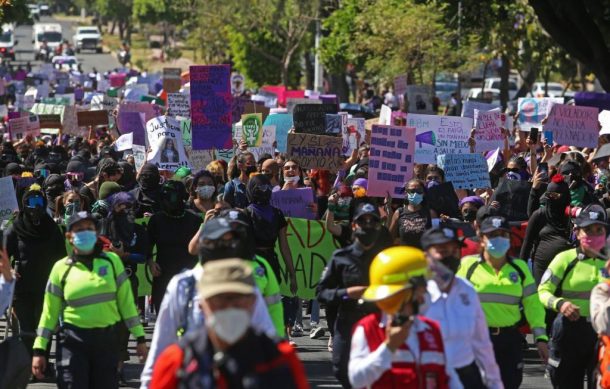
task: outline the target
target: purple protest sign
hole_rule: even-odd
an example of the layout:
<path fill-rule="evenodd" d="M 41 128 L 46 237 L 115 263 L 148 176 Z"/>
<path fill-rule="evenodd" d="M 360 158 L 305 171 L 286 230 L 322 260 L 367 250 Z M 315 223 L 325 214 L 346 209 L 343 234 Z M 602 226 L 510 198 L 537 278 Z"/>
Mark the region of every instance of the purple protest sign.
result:
<path fill-rule="evenodd" d="M 129 132 L 133 132 L 133 144 L 141 145 L 145 145 L 145 114 L 141 112 L 119 112 L 118 117 L 118 126 L 121 134 L 125 134 Z"/>
<path fill-rule="evenodd" d="M 300 218 L 312 220 L 316 219 L 316 216 L 311 208 L 311 206 L 314 200 L 312 188 L 299 188 L 301 189 L 282 190 L 276 191 L 272 193 L 271 205 L 281 210 L 286 217 Z"/>
<path fill-rule="evenodd" d="M 232 147 L 232 98 L 230 80 L 231 69 L 229 65 L 214 65 L 210 66 L 190 66 L 191 123 L 192 129 L 192 149 L 197 150 L 202 150 L 215 148 L 224 149 Z"/>
<path fill-rule="evenodd" d="M 557 144 L 564 145 L 595 148 L 598 144 L 599 131 L 598 112 L 598 108 L 594 107 L 564 105 L 562 104 L 554 104 L 548 116 L 548 120 L 544 125 L 544 131 L 552 131 L 553 135 L 553 139 Z"/>
<path fill-rule="evenodd" d="M 384 197 L 389 194 L 392 198 L 404 198 L 404 184 L 412 178 L 414 165 L 416 128 L 410 127 L 379 125 L 373 125 L 371 133 L 371 147 L 369 159 L 368 184 L 367 195 L 373 197 Z"/>
<path fill-rule="evenodd" d="M 574 98 L 575 102 L 577 106 L 586 106 L 599 108 L 599 110 L 610 110 L 610 93 L 582 92 L 576 92 Z"/>

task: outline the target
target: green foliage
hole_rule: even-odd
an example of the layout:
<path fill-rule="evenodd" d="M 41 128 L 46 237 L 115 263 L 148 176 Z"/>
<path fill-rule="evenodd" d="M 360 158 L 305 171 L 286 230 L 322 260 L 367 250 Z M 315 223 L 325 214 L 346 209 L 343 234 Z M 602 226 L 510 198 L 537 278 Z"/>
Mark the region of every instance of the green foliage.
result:
<path fill-rule="evenodd" d="M 26 0 L 13 0 L 9 2 L 3 2 L 3 5 L 0 6 L 0 19 L 1 23 L 23 23 L 30 19 L 29 10 L 26 4 Z"/>

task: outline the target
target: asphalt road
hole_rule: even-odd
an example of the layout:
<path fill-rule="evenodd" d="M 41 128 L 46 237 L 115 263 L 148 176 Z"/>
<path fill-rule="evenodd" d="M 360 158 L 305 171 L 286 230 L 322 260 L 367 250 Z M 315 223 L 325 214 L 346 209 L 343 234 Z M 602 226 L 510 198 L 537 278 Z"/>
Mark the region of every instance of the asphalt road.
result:
<path fill-rule="evenodd" d="M 34 51 L 32 43 L 32 26 L 23 25 L 17 27 L 15 31 L 15 39 L 19 42 L 16 46 L 16 59 L 15 63 L 24 65 L 28 62 L 35 66 L 41 63 L 38 61 L 34 61 Z M 118 62 L 114 56 L 107 52 L 99 54 L 92 51 L 87 51 L 76 55 L 82 66 L 84 72 L 91 72 L 94 67 L 100 72 L 109 71 L 120 66 Z M 71 42 L 76 28 L 76 23 L 65 21 L 59 21 L 50 17 L 42 17 L 39 23 L 59 23 L 62 27 L 63 38 Z"/>

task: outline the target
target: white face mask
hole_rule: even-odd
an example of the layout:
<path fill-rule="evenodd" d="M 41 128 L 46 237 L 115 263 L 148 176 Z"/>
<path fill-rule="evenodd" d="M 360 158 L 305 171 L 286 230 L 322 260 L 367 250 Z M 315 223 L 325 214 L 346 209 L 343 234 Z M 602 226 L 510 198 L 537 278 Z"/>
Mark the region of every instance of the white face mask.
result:
<path fill-rule="evenodd" d="M 206 185 L 205 186 L 201 186 L 197 187 L 196 191 L 198 196 L 202 199 L 206 200 L 211 198 L 215 191 L 215 186 Z"/>
<path fill-rule="evenodd" d="M 293 184 L 298 183 L 298 182 L 300 178 L 299 176 L 290 177 L 284 176 L 284 181 L 288 183 L 292 183 Z"/>
<path fill-rule="evenodd" d="M 250 325 L 251 319 L 251 315 L 246 309 L 232 308 L 229 308 L 214 312 L 212 316 L 206 318 L 206 324 L 220 339 L 229 344 L 233 344 L 245 334 Z"/>

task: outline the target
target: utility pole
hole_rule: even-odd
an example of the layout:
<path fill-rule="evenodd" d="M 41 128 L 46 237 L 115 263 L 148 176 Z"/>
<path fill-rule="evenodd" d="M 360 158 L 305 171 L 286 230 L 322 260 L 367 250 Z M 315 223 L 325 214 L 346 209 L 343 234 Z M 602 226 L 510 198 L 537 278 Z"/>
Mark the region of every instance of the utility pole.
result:
<path fill-rule="evenodd" d="M 320 46 L 321 30 L 321 26 L 320 21 L 318 18 L 316 21 L 315 48 L 314 71 L 314 90 L 317 92 L 322 92 L 323 67 L 320 62 L 320 57 L 319 52 Z"/>

